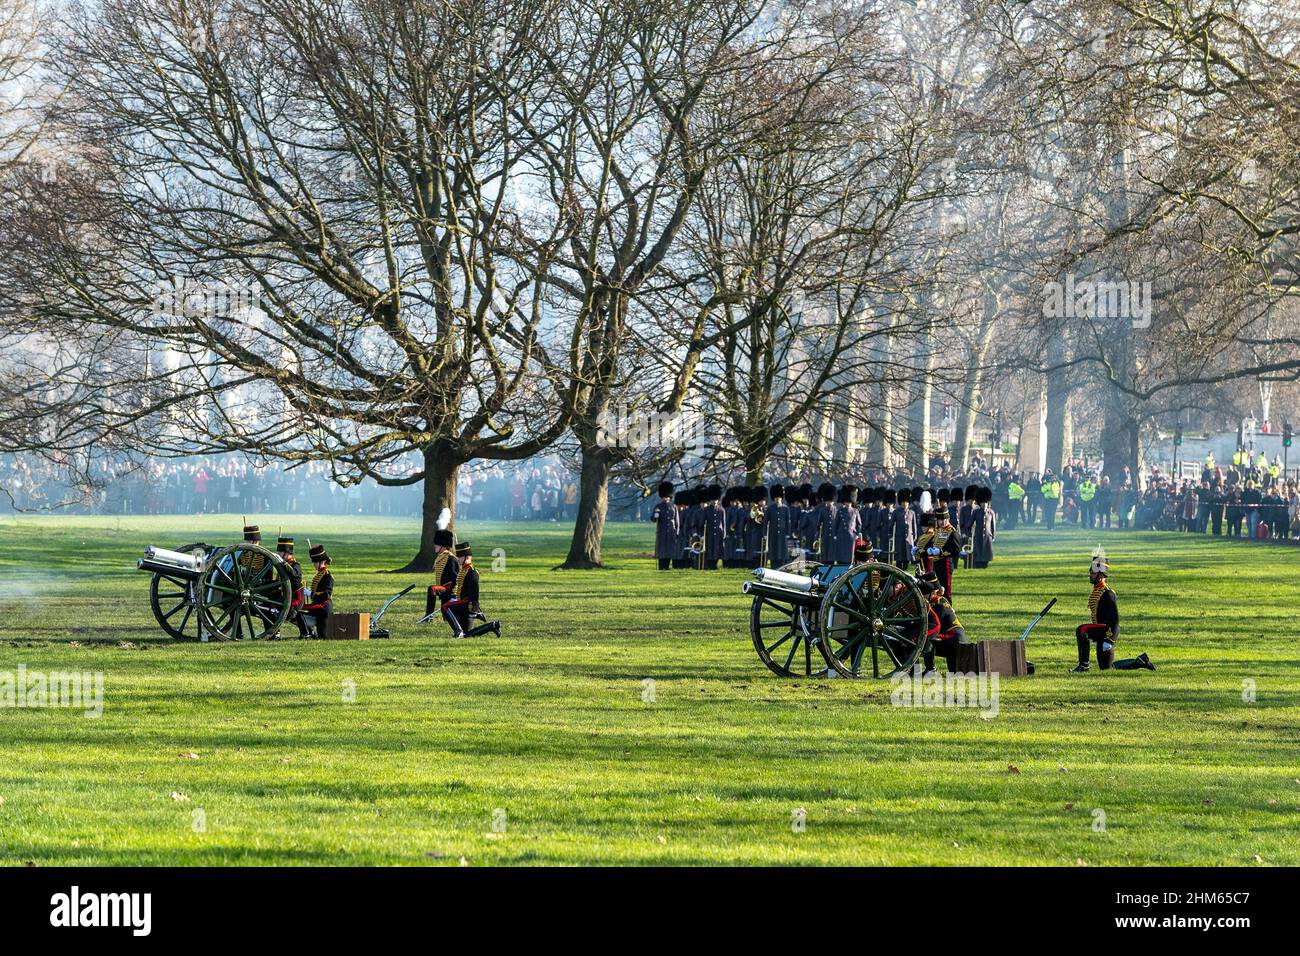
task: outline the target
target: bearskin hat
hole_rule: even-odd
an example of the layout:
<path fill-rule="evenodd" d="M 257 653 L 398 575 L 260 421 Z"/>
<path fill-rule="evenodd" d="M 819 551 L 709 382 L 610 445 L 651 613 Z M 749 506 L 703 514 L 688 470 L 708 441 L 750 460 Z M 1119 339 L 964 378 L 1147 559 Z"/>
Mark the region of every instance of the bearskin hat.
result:
<path fill-rule="evenodd" d="M 941 488 L 932 493 L 932 499 L 940 503 L 946 504 L 951 499 L 951 491 L 947 488 Z"/>
<path fill-rule="evenodd" d="M 669 497 L 673 495 L 674 491 L 674 486 L 672 482 L 664 480 L 660 482 L 658 486 L 658 493 L 659 497 Z"/>
<path fill-rule="evenodd" d="M 830 482 L 822 482 L 817 489 L 817 497 L 821 500 L 827 502 L 836 500 L 836 489 Z"/>
<path fill-rule="evenodd" d="M 977 496 L 977 501 L 982 504 L 987 504 L 991 503 L 993 496 L 991 488 L 983 486 L 978 489 Z"/>
<path fill-rule="evenodd" d="M 880 501 L 885 504 L 893 505 L 901 501 L 905 501 L 906 491 L 897 492 L 892 489 L 880 489 Z"/>
<path fill-rule="evenodd" d="M 837 501 L 843 504 L 854 503 L 857 495 L 857 490 L 854 486 L 848 485 L 844 485 L 839 488 L 837 492 Z"/>
<path fill-rule="evenodd" d="M 980 486 L 976 485 L 969 485 L 966 490 L 966 499 L 972 501 L 977 501 L 980 493 Z"/>
<path fill-rule="evenodd" d="M 799 495 L 801 499 L 807 501 L 814 495 L 814 490 L 812 484 L 804 482 L 799 486 Z"/>
<path fill-rule="evenodd" d="M 785 489 L 783 485 L 779 483 L 773 483 L 770 494 L 773 499 L 785 497 Z"/>
<path fill-rule="evenodd" d="M 453 532 L 447 528 L 442 528 L 435 531 L 433 540 L 434 544 L 446 548 L 452 548 L 455 542 Z"/>
<path fill-rule="evenodd" d="M 717 484 L 712 484 L 707 487 L 707 501 L 719 500 L 722 496 L 722 487 Z"/>

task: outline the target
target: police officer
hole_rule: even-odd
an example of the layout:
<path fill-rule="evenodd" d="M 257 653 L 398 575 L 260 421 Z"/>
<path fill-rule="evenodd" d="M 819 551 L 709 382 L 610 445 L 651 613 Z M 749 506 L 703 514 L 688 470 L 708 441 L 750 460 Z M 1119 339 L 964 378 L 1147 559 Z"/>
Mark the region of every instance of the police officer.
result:
<path fill-rule="evenodd" d="M 1007 525 L 1009 529 L 1015 529 L 1020 521 L 1026 492 L 1024 487 L 1018 482 L 1018 476 L 1012 476 L 1006 487 L 1008 504 L 1007 513 Z"/>

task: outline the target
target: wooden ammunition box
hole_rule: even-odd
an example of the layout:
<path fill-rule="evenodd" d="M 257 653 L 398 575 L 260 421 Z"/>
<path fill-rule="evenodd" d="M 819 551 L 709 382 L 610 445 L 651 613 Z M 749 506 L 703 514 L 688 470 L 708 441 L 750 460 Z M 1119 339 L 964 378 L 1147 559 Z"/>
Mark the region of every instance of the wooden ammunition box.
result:
<path fill-rule="evenodd" d="M 330 613 L 327 623 L 325 638 L 332 640 L 370 640 L 370 623 L 371 615 L 365 612 L 361 613 L 339 613 Z"/>

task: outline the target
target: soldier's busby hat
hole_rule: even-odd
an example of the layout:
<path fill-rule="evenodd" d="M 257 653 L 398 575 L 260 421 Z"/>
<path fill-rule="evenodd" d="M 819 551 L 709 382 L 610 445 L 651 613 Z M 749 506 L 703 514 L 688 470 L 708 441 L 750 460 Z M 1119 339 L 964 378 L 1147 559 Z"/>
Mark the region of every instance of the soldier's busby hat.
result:
<path fill-rule="evenodd" d="M 461 541 L 456 543 L 455 548 L 455 555 L 459 558 L 472 556 L 472 550 L 468 541 Z"/>
<path fill-rule="evenodd" d="M 910 501 L 919 502 L 923 489 L 919 486 L 915 486 L 910 489 Z"/>
<path fill-rule="evenodd" d="M 903 497 L 908 493 L 905 491 L 897 492 L 891 488 L 880 489 L 880 501 L 885 504 L 893 505 L 902 500 L 907 500 Z"/>
<path fill-rule="evenodd" d="M 772 498 L 784 498 L 785 494 L 785 489 L 783 485 L 779 483 L 774 483 L 771 487 L 770 493 Z"/>
<path fill-rule="evenodd" d="M 854 548 L 854 563 L 861 563 L 873 560 L 874 554 L 869 542 L 860 538 L 855 541 Z"/>
<path fill-rule="evenodd" d="M 950 500 L 951 492 L 949 488 L 939 488 L 932 494 L 932 498 L 939 503 L 946 503 Z"/>
<path fill-rule="evenodd" d="M 991 503 L 993 496 L 991 488 L 983 486 L 978 489 L 978 494 L 977 499 L 979 503 L 986 504 Z"/>
<path fill-rule="evenodd" d="M 674 505 L 681 506 L 688 504 L 688 499 L 690 492 L 684 489 L 676 492 L 673 497 L 673 501 Z"/>
<path fill-rule="evenodd" d="M 243 537 L 246 542 L 258 543 L 261 539 L 260 527 L 254 524 L 245 524 L 243 528 Z"/>
<path fill-rule="evenodd" d="M 857 496 L 857 488 L 851 485 L 844 485 L 839 488 L 837 494 L 837 500 L 841 503 L 855 503 Z"/>
<path fill-rule="evenodd" d="M 768 499 L 769 496 L 768 489 L 765 485 L 760 484 L 753 489 L 753 500 L 757 503 L 765 503 Z"/>
<path fill-rule="evenodd" d="M 981 491 L 980 485 L 971 485 L 966 488 L 966 499 L 969 501 L 977 501 Z"/>
<path fill-rule="evenodd" d="M 829 502 L 836 500 L 836 489 L 830 482 L 822 482 L 817 489 L 817 495 L 820 500 Z"/>
<path fill-rule="evenodd" d="M 318 562 L 331 563 L 332 559 L 328 555 L 323 545 L 314 545 L 310 548 L 309 555 L 312 562 Z"/>
<path fill-rule="evenodd" d="M 924 594 L 931 595 L 937 594 L 941 596 L 945 592 L 935 571 L 932 569 L 920 575 L 918 579 L 918 584 L 921 590 Z"/>
<path fill-rule="evenodd" d="M 1092 561 L 1090 568 L 1090 574 L 1096 574 L 1107 575 L 1109 571 L 1108 559 L 1103 548 L 1099 545 L 1093 552 Z"/>
<path fill-rule="evenodd" d="M 910 504 L 912 500 L 912 493 L 911 489 L 905 488 L 897 491 L 897 503 L 902 504 Z"/>
<path fill-rule="evenodd" d="M 445 528 L 435 530 L 433 541 L 434 544 L 445 548 L 452 548 L 455 543 L 453 532 L 449 529 Z"/>
<path fill-rule="evenodd" d="M 674 486 L 672 482 L 664 480 L 660 482 L 658 486 L 658 493 L 659 497 L 669 497 L 673 495 L 674 491 Z"/>
<path fill-rule="evenodd" d="M 277 542 L 277 551 L 290 554 L 294 553 L 294 538 L 290 536 L 280 535 Z"/>
<path fill-rule="evenodd" d="M 722 487 L 717 484 L 710 484 L 707 489 L 707 500 L 711 501 L 720 499 L 722 496 Z"/>
<path fill-rule="evenodd" d="M 951 502 L 961 502 L 964 498 L 964 493 L 961 487 L 950 486 L 948 490 L 948 500 Z"/>

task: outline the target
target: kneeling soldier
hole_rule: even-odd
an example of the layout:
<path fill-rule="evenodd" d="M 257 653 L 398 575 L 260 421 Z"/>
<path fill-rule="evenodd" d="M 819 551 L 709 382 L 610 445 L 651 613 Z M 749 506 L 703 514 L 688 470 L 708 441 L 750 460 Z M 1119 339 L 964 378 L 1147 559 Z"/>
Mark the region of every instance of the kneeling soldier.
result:
<path fill-rule="evenodd" d="M 451 598 L 443 602 L 442 613 L 444 618 L 452 628 L 454 638 L 477 636 L 491 631 L 500 637 L 500 621 L 486 621 L 479 607 L 479 575 L 472 563 L 472 551 L 467 541 L 456 543 L 455 554 L 460 563 Z M 471 628 L 472 619 L 481 619 L 484 623 Z"/>
<path fill-rule="evenodd" d="M 305 605 L 303 611 L 312 615 L 315 622 L 317 638 L 324 638 L 329 615 L 332 611 L 332 595 L 334 580 L 331 569 L 332 562 L 323 545 L 313 545 L 308 553 L 316 572 L 309 589 L 304 594 Z"/>
<path fill-rule="evenodd" d="M 1119 670 L 1140 669 L 1156 670 L 1145 652 L 1134 658 L 1115 661 L 1113 651 L 1119 630 L 1119 618 L 1116 593 L 1107 585 L 1108 561 L 1103 551 L 1099 548 L 1095 551 L 1089 575 L 1094 588 L 1088 600 L 1091 622 L 1079 626 L 1076 631 L 1079 662 L 1073 672 L 1087 672 L 1090 668 L 1089 657 L 1092 642 L 1096 643 L 1099 668 L 1103 670 L 1114 668 Z"/>
<path fill-rule="evenodd" d="M 460 568 L 452 550 L 455 544 L 452 530 L 440 528 L 435 531 L 434 538 L 435 557 L 433 571 L 434 583 L 429 586 L 426 598 L 426 614 L 418 623 L 426 623 L 432 619 L 440 605 L 445 606 L 454 590 Z"/>
<path fill-rule="evenodd" d="M 943 588 L 935 571 L 931 570 L 918 579 L 922 590 L 928 597 L 930 604 L 925 647 L 923 652 L 924 670 L 926 674 L 934 672 L 936 653 L 943 656 L 948 672 L 956 672 L 957 645 L 967 642 L 963 625 L 945 596 Z"/>

